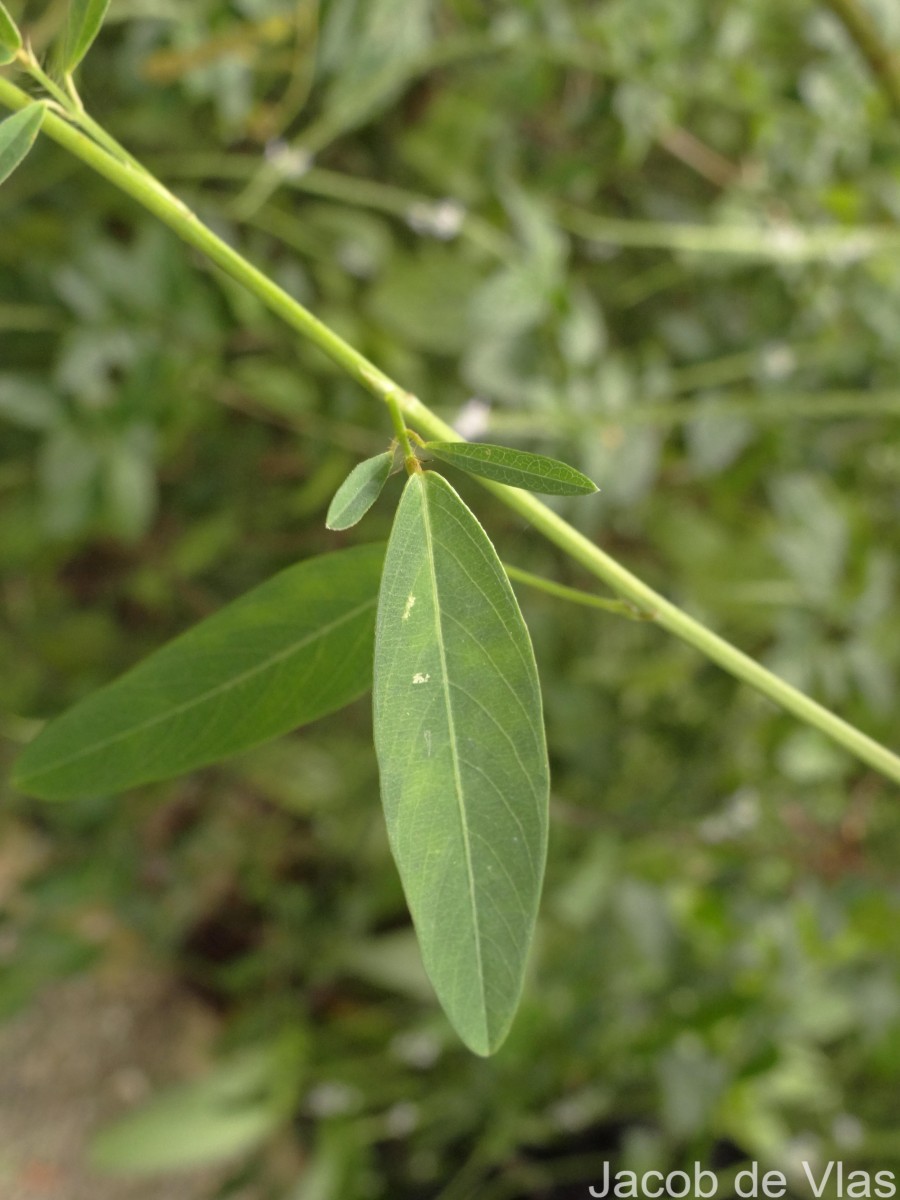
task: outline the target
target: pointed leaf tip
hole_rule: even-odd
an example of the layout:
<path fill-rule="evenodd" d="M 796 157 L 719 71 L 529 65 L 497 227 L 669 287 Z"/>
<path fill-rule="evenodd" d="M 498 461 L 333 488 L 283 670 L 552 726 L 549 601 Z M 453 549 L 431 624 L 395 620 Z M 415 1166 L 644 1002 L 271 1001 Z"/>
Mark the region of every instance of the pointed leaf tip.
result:
<path fill-rule="evenodd" d="M 541 890 L 546 851 L 549 778 L 538 678 L 529 636 L 504 570 L 486 533 L 452 487 L 433 471 L 411 476 L 402 495 L 386 555 L 376 628 L 374 683 L 374 733 L 389 837 L 419 939 L 424 965 L 451 1023 L 468 1047 L 482 1056 L 495 1052 L 507 1034 L 518 1003 Z"/>
<path fill-rule="evenodd" d="M 329 507 L 326 517 L 326 528 L 336 531 L 344 530 L 356 525 L 378 498 L 390 474 L 393 463 L 393 453 L 388 451 L 359 463 L 350 473 L 338 489 Z"/>
<path fill-rule="evenodd" d="M 599 491 L 593 481 L 576 469 L 558 460 L 508 447 L 480 443 L 460 442 L 426 442 L 424 448 L 435 457 L 470 473 L 515 487 L 544 494 L 567 495 L 585 495 Z"/>
<path fill-rule="evenodd" d="M 23 44 L 21 35 L 2 1 L 0 0 L 0 66 L 13 61 Z"/>
<path fill-rule="evenodd" d="M 87 53 L 99 33 L 106 15 L 110 0 L 69 0 L 67 18 L 58 53 L 58 66 L 61 74 L 68 74 L 76 68 Z"/>
<path fill-rule="evenodd" d="M 0 122 L 0 184 L 4 181 L 24 159 L 34 144 L 44 116 L 44 105 L 34 101 Z"/>

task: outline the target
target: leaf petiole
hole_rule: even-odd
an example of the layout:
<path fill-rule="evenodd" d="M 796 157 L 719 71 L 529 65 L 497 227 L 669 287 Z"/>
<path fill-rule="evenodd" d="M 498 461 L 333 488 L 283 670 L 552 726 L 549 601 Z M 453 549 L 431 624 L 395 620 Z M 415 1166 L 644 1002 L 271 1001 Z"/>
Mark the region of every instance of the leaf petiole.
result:
<path fill-rule="evenodd" d="M 504 569 L 510 579 L 541 591 L 560 599 L 601 610 L 635 621 L 654 621 L 655 614 L 628 601 L 600 597 L 586 591 L 558 583 L 503 562 Z"/>
<path fill-rule="evenodd" d="M 399 445 L 402 451 L 407 472 L 411 475 L 421 472 L 421 466 L 418 457 L 414 451 L 410 439 L 411 431 L 407 429 L 398 400 L 399 389 L 394 389 L 389 391 L 383 396 L 389 411 Z"/>

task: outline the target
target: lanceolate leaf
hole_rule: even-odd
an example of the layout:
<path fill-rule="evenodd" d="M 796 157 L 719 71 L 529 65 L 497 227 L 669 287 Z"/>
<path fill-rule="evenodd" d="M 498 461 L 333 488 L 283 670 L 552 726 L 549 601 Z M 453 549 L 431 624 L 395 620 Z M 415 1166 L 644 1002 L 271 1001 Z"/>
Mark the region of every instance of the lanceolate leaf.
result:
<path fill-rule="evenodd" d="M 84 57 L 101 29 L 109 4 L 110 0 L 69 0 L 67 20 L 63 34 L 59 56 L 59 67 L 62 73 L 68 73 L 74 70 Z"/>
<path fill-rule="evenodd" d="M 598 490 L 595 484 L 585 475 L 568 465 L 552 458 L 522 451 L 513 448 L 479 443 L 457 442 L 427 442 L 424 448 L 435 457 L 470 473 L 512 486 L 539 493 L 563 495 L 590 494 Z"/>
<path fill-rule="evenodd" d="M 0 1 L 0 65 L 11 62 L 15 57 L 18 51 L 22 46 L 22 39 L 18 29 L 12 20 L 4 4 Z"/>
<path fill-rule="evenodd" d="M 344 530 L 356 524 L 365 514 L 379 496 L 390 474 L 393 462 L 393 453 L 389 451 L 363 461 L 354 468 L 338 489 L 329 507 L 326 519 L 326 527 L 333 530 Z"/>
<path fill-rule="evenodd" d="M 33 145 L 43 119 L 44 108 L 42 104 L 36 102 L 27 105 L 22 109 L 0 122 L 0 183 L 2 183 L 23 160 Z"/>
<path fill-rule="evenodd" d="M 181 636 L 47 726 L 19 759 L 13 783 L 27 793 L 53 800 L 114 791 L 181 773 L 250 747 L 343 706 L 366 690 L 370 683 L 375 608 L 384 547 L 378 545 L 353 548 L 305 561 L 288 568 Z"/>
<path fill-rule="evenodd" d="M 412 475 L 401 499 L 387 551 L 377 618 L 374 685 L 374 730 L 389 837 L 418 935 L 425 966 L 448 1017 L 466 1044 L 479 1054 L 491 1054 L 505 1038 L 517 1006 L 540 893 L 545 860 L 549 779 L 538 679 L 529 636 L 507 578 L 486 533 L 450 485 L 436 473 Z"/>

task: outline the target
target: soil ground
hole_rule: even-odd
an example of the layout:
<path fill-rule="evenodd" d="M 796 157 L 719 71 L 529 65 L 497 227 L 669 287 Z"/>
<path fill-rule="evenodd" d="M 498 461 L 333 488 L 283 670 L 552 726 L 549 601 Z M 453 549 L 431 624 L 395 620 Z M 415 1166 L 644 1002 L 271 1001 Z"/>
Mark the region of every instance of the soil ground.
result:
<path fill-rule="evenodd" d="M 86 1148 L 94 1131 L 145 1098 L 157 1084 L 188 1078 L 202 1069 L 216 1028 L 204 1007 L 164 977 L 144 973 L 119 976 L 87 975 L 49 987 L 26 1011 L 0 1027 L 0 1196 L 5 1200 L 176 1200 L 211 1200 L 224 1177 L 223 1172 L 210 1170 L 138 1180 L 97 1175 L 86 1164 Z"/>

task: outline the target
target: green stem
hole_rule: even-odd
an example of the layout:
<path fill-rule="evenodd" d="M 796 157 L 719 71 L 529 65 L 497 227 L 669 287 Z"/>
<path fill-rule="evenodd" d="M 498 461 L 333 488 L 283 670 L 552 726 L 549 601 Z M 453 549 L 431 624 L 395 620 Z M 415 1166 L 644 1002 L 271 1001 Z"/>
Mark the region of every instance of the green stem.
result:
<path fill-rule="evenodd" d="M 204 225 L 186 205 L 151 176 L 120 161 L 68 122 L 48 111 L 41 126 L 44 133 L 135 200 L 172 229 L 186 242 L 202 252 L 215 264 L 259 298 L 266 306 L 290 326 L 315 344 L 372 394 L 383 400 L 400 390 L 393 381 Z M 13 109 L 20 109 L 30 102 L 31 97 L 0 75 L 0 102 Z"/>
<path fill-rule="evenodd" d="M 82 108 L 69 109 L 73 120 L 79 125 L 114 156 L 126 163 L 134 169 L 146 174 L 150 180 L 156 178 L 126 150 L 101 126 Z"/>
<path fill-rule="evenodd" d="M 864 226 L 769 224 L 765 225 L 741 224 L 717 225 L 646 221 L 638 219 L 601 216 L 561 203 L 557 216 L 563 227 L 586 240 L 625 247 L 648 248 L 707 254 L 721 254 L 778 261 L 802 261 L 831 260 L 840 264 L 900 248 L 900 235 L 890 226 Z M 408 221 L 434 212 L 441 201 L 428 196 L 324 168 L 313 167 L 301 172 L 282 172 L 281 185 L 295 191 L 387 213 Z M 245 180 L 253 169 L 248 155 L 197 154 L 162 154 L 152 161 L 169 175 L 184 179 Z M 514 252 L 514 244 L 506 233 L 474 214 L 465 214 L 460 231 L 490 253 L 508 259 Z M 664 264 L 654 270 L 669 273 L 671 264 Z M 641 299 L 643 284 L 636 298 Z"/>
<path fill-rule="evenodd" d="M 735 677 L 752 686 L 788 712 L 821 731 L 860 759 L 895 781 L 900 783 L 900 757 L 768 670 L 673 604 L 640 580 L 531 494 L 492 481 L 479 479 L 479 483 L 502 499 L 508 507 L 530 522 L 538 531 L 610 588 L 642 610 L 652 612 L 655 623 L 689 644 Z M 455 431 L 432 413 L 414 397 L 410 397 L 405 409 L 407 418 L 434 439 L 460 440 Z"/>
<path fill-rule="evenodd" d="M 653 619 L 653 614 L 643 612 L 628 602 L 602 598 L 582 590 L 563 585 L 504 562 L 503 567 L 510 579 L 542 591 L 557 598 L 607 612 L 633 620 L 640 621 Z"/>
<path fill-rule="evenodd" d="M 44 71 L 30 47 L 19 52 L 18 61 L 20 65 L 66 112 L 71 120 L 80 127 L 115 157 L 128 164 L 134 169 L 146 174 L 151 179 L 155 178 L 103 128 L 85 110 L 71 74 L 65 76 L 65 89 L 59 87 L 53 79 Z"/>
<path fill-rule="evenodd" d="M 384 396 L 395 431 L 398 442 L 403 453 L 405 466 L 410 474 L 422 470 L 417 456 L 413 450 L 410 439 L 410 435 L 403 417 L 399 402 L 402 390 L 398 389 Z"/>
<path fill-rule="evenodd" d="M 18 64 L 54 99 L 66 110 L 73 109 L 73 101 L 71 95 L 66 91 L 58 86 L 54 80 L 44 72 L 39 62 L 30 47 L 25 47 L 19 50 L 17 57 Z"/>
<path fill-rule="evenodd" d="M 310 340 L 370 392 L 387 404 L 396 428 L 403 427 L 402 445 L 411 449 L 405 426 L 407 421 L 437 440 L 460 440 L 454 431 L 415 397 L 399 388 L 392 380 L 200 222 L 188 207 L 150 176 L 117 159 L 68 122 L 47 111 L 41 130 L 146 208 L 248 290 L 292 328 Z M 655 622 L 696 649 L 743 682 L 748 683 L 790 713 L 824 733 L 860 759 L 893 780 L 900 783 L 900 758 L 772 673 L 650 588 L 535 497 L 489 480 L 478 481 L 589 572 L 639 609 L 654 614 Z M 0 75 L 0 103 L 19 110 L 31 100 L 29 96 Z"/>
<path fill-rule="evenodd" d="M 284 171 L 282 185 L 293 191 L 387 214 L 403 221 L 408 225 L 418 225 L 439 230 L 442 221 L 448 220 L 443 204 L 450 204 L 449 221 L 459 220 L 459 234 L 489 253 L 501 259 L 511 259 L 516 251 L 514 241 L 494 224 L 462 208 L 456 209 L 456 201 L 447 201 L 376 181 L 319 167 L 310 167 L 303 171 Z M 253 172 L 255 160 L 248 154 L 165 154 L 153 158 L 154 165 L 170 178 L 231 181 L 244 180 Z M 254 214 L 254 223 L 259 224 L 259 214 Z M 284 150 L 285 158 L 291 154 L 290 150 Z"/>

